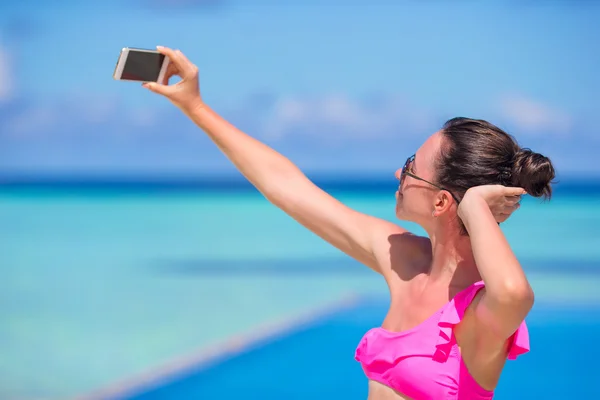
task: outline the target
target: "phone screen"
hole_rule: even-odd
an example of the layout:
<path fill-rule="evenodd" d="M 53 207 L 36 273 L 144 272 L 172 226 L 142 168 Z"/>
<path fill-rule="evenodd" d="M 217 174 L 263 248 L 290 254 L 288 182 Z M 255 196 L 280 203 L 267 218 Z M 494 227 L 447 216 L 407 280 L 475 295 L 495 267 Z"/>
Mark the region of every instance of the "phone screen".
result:
<path fill-rule="evenodd" d="M 157 81 L 164 61 L 165 56 L 159 53 L 140 51 L 130 49 L 123 69 L 121 79 L 141 81 Z"/>

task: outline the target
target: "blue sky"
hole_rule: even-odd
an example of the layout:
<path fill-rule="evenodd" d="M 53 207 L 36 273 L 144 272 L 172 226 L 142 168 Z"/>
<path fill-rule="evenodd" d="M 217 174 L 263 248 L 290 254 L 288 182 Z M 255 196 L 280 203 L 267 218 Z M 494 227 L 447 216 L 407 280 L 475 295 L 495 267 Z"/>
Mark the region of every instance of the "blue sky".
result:
<path fill-rule="evenodd" d="M 286 1 L 152 0 L 89 2 L 66 1 L 59 6 L 37 0 L 0 4 L 0 173 L 89 174 L 219 174 L 233 171 L 224 157 L 168 102 L 133 83 L 115 82 L 111 76 L 119 50 L 126 46 L 149 48 L 159 44 L 180 48 L 200 67 L 204 99 L 242 129 L 270 143 L 308 171 L 392 173 L 445 119 L 458 115 L 487 119 L 510 131 L 522 144 L 551 157 L 562 174 L 600 174 L 600 166 L 594 162 L 600 145 L 597 122 L 600 62 L 597 41 L 600 36 L 600 5 L 585 1 L 386 1 Z"/>

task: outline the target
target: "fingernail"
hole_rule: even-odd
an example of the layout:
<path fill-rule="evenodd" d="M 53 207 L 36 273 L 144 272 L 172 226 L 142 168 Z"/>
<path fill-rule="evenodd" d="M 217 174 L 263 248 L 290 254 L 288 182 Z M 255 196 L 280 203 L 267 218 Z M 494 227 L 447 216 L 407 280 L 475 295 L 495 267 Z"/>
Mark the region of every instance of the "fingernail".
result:
<path fill-rule="evenodd" d="M 163 46 L 156 46 L 158 50 L 159 49 L 163 49 L 165 47 Z"/>

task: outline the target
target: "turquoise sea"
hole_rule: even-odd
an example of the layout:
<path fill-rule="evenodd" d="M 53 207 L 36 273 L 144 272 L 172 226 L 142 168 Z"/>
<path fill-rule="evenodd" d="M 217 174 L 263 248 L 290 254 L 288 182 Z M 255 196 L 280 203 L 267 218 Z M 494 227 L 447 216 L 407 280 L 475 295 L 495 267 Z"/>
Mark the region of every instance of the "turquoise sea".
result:
<path fill-rule="evenodd" d="M 191 398 L 212 398 L 222 383 L 253 390 L 245 398 L 279 398 L 273 393 L 287 393 L 287 398 L 331 398 L 331 383 L 350 378 L 351 384 L 336 384 L 347 399 L 365 399 L 366 382 L 353 358 L 356 341 L 367 328 L 381 321 L 387 295 L 386 285 L 378 276 L 325 243 L 281 212 L 246 184 L 228 181 L 168 183 L 52 182 L 16 183 L 4 180 L 0 188 L 0 399 L 73 399 L 108 388 L 132 387 L 130 382 L 155 382 L 135 398 L 187 398 L 181 393 L 205 393 Z M 548 203 L 526 198 L 521 209 L 502 226 L 536 291 L 536 304 L 530 316 L 532 351 L 510 365 L 499 387 L 499 399 L 520 399 L 527 390 L 543 398 L 577 387 L 578 393 L 592 398 L 600 353 L 596 343 L 600 325 L 600 182 L 567 182 L 557 186 L 555 198 Z M 321 185 L 349 206 L 394 221 L 394 182 L 326 182 Z M 190 356 L 224 351 L 228 354 L 210 365 L 194 371 L 196 375 L 158 380 L 178 365 L 191 365 Z M 319 345 L 324 354 L 331 354 L 331 379 L 324 383 L 317 373 L 321 367 L 308 357 Z M 250 338 L 258 332 L 263 339 L 260 345 L 236 345 L 230 338 Z M 291 326 L 289 334 L 268 339 L 273 326 Z M 334 312 L 349 297 L 354 303 Z M 233 390 L 220 398 L 238 398 Z M 292 396 L 289 386 L 301 384 Z M 159 384 L 165 386 L 160 396 L 156 390 Z M 400 223 L 420 233 L 416 226 Z"/>

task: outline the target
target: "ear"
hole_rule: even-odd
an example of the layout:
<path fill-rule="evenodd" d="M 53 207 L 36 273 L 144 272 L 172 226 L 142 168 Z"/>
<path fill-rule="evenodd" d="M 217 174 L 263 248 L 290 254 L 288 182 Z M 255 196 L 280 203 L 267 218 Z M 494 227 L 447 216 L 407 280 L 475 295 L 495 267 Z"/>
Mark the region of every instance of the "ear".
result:
<path fill-rule="evenodd" d="M 434 206 L 433 215 L 438 216 L 442 215 L 448 211 L 451 207 L 454 201 L 451 195 L 446 190 L 442 190 L 434 197 Z"/>

